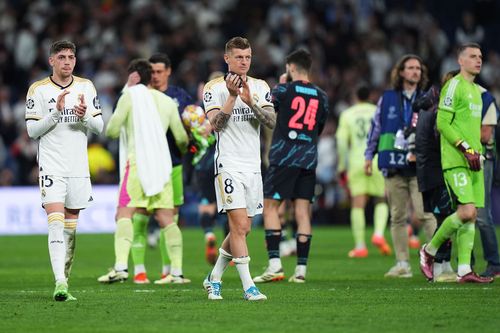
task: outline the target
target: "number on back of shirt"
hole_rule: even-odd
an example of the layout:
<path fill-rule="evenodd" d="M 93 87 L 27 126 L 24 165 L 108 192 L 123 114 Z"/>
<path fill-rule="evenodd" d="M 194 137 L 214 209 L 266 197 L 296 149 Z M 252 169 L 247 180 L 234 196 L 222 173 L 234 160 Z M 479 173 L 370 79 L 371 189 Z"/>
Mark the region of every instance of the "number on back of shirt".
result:
<path fill-rule="evenodd" d="M 368 129 L 369 131 L 370 122 L 369 120 L 362 118 L 357 118 L 355 121 L 356 126 L 356 130 L 355 134 L 357 139 L 360 140 L 365 140 L 367 137 Z"/>
<path fill-rule="evenodd" d="M 316 124 L 316 116 L 319 105 L 318 99 L 311 98 L 306 106 L 306 100 L 301 96 L 297 96 L 293 98 L 291 105 L 291 109 L 297 112 L 289 119 L 289 128 L 300 130 L 304 129 L 304 125 L 307 125 L 307 130 L 312 131 Z"/>

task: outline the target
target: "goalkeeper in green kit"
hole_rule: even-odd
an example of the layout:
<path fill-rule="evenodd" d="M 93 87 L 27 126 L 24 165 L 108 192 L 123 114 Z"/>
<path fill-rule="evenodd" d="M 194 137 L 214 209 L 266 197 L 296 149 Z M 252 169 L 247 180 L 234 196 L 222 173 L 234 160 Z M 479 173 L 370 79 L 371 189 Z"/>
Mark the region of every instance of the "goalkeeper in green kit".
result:
<path fill-rule="evenodd" d="M 460 73 L 446 83 L 441 92 L 437 116 L 437 127 L 441 135 L 441 158 L 444 177 L 453 202 L 456 212 L 446 218 L 428 245 L 424 244 L 420 251 L 420 268 L 427 279 L 433 280 L 433 266 L 434 256 L 442 243 L 456 232 L 458 260 L 457 283 L 491 283 L 493 279 L 479 276 L 472 271 L 470 263 L 474 241 L 477 207 L 484 207 L 484 177 L 482 168 L 481 124 L 482 103 L 480 87 L 474 83 L 475 77 L 480 73 L 482 62 L 482 54 L 479 45 L 472 43 L 460 46 L 458 54 L 458 62 L 460 66 Z"/>

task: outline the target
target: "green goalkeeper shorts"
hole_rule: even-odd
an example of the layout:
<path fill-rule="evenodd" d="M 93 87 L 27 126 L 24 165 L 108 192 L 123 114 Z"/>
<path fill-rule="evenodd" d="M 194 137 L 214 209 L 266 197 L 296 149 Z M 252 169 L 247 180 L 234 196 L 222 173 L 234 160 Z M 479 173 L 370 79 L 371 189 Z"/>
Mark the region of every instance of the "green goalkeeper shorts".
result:
<path fill-rule="evenodd" d="M 483 170 L 475 172 L 465 167 L 455 167 L 457 168 L 448 169 L 443 171 L 446 184 L 452 200 L 452 205 L 455 210 L 458 204 L 466 204 L 473 203 L 478 208 L 484 207 L 484 196 L 485 192 L 484 187 L 484 174 Z"/>

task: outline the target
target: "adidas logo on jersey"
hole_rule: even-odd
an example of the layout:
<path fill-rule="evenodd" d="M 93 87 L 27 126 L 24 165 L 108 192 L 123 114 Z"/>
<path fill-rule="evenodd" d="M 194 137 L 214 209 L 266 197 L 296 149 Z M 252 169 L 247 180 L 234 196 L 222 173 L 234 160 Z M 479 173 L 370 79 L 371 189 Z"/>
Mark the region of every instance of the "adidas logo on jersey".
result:
<path fill-rule="evenodd" d="M 274 196 L 273 194 L 273 199 L 277 200 L 281 200 L 281 197 L 279 193 L 277 192 L 275 192 Z"/>
<path fill-rule="evenodd" d="M 218 167 L 220 168 L 223 168 L 222 162 L 221 164 L 220 162 Z"/>
<path fill-rule="evenodd" d="M 88 202 L 89 202 L 93 201 L 93 197 L 91 195 L 88 200 Z"/>
<path fill-rule="evenodd" d="M 52 103 L 56 103 L 55 99 L 53 98 L 51 98 L 48 103 L 51 104 Z"/>
<path fill-rule="evenodd" d="M 263 208 L 263 207 L 262 203 L 259 203 L 257 207 L 257 209 L 259 209 Z"/>

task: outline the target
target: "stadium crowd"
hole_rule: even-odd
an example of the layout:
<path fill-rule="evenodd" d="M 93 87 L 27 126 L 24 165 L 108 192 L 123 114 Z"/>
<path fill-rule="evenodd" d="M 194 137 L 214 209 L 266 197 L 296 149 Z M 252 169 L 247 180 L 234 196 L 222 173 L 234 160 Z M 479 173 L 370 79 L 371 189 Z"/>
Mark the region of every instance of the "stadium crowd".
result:
<path fill-rule="evenodd" d="M 72 1 L 43 0 L 27 1 L 0 0 L 0 186 L 37 184 L 36 156 L 38 144 L 27 136 L 24 117 L 26 91 L 31 83 L 47 75 L 49 70 L 46 60 L 51 41 L 62 39 L 73 40 L 77 46 L 78 63 L 75 73 L 93 80 L 98 92 L 106 124 L 109 118 L 127 76 L 126 66 L 131 59 L 139 57 L 148 58 L 155 52 L 166 52 L 171 59 L 174 74 L 172 81 L 199 99 L 200 89 L 211 72 L 226 70 L 221 54 L 225 40 L 236 35 L 244 35 L 251 41 L 254 54 L 251 75 L 264 78 L 272 88 L 282 72 L 285 54 L 300 46 L 308 47 L 314 58 L 312 81 L 327 92 L 332 116 L 323 134 L 319 155 L 327 157 L 319 161 L 318 180 L 327 185 L 324 200 L 327 205 L 335 201 L 335 128 L 340 113 L 351 105 L 354 88 L 362 81 L 374 87 L 370 100 L 376 101 L 389 82 L 389 72 L 396 59 L 409 52 L 421 56 L 429 70 L 430 82 L 437 82 L 442 74 L 456 67 L 455 46 L 464 42 L 478 42 L 483 47 L 484 63 L 479 80 L 498 100 L 500 96 L 500 35 L 496 33 L 500 24 L 493 19 L 499 5 L 494 1 L 454 1 L 451 8 L 446 2 L 371 0 L 306 1 L 302 0 L 253 1 L 221 0 L 162 1 L 148 0 L 114 1 L 110 0 Z M 115 163 L 118 145 L 102 136 L 92 136 L 89 152 L 92 168 L 93 183 L 116 183 L 118 178 Z"/>

